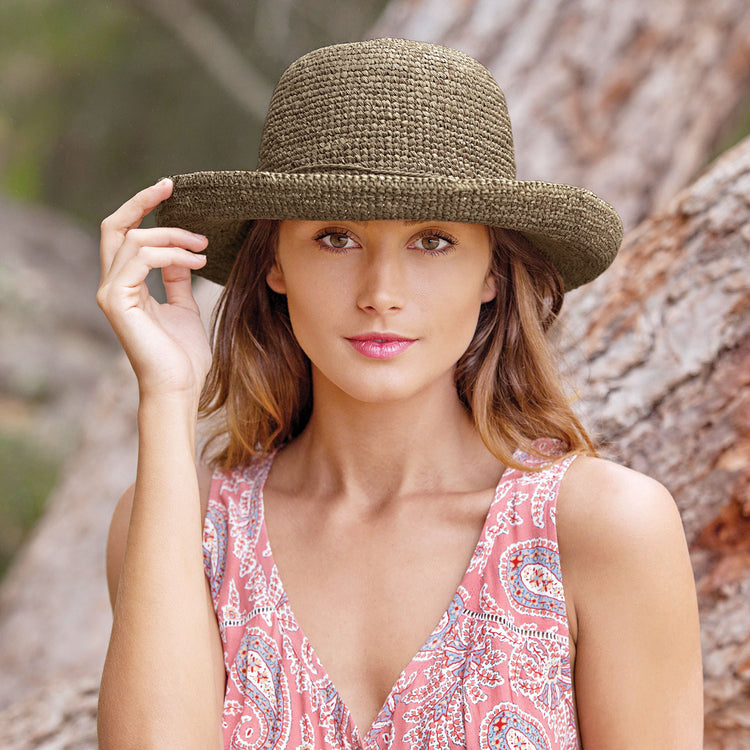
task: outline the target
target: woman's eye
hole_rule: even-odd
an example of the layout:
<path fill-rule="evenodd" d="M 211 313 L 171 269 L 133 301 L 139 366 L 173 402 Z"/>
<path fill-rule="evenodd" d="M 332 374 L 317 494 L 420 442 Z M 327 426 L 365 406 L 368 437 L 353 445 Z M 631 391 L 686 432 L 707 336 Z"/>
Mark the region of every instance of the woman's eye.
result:
<path fill-rule="evenodd" d="M 337 250 L 349 249 L 352 245 L 347 244 L 351 241 L 353 242 L 349 236 L 343 233 L 335 232 L 327 232 L 326 234 L 322 235 L 318 238 L 323 245 Z"/>
<path fill-rule="evenodd" d="M 430 253 L 443 253 L 453 248 L 454 243 L 445 238 L 435 235 L 430 234 L 418 238 L 416 242 L 417 249 Z"/>

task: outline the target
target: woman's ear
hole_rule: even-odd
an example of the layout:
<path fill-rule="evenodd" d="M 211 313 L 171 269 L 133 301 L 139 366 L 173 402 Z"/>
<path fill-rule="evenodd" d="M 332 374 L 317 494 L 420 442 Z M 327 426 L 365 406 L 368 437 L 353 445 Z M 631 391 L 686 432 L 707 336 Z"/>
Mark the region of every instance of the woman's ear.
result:
<path fill-rule="evenodd" d="M 485 279 L 482 291 L 481 300 L 482 303 L 489 302 L 495 298 L 497 291 L 495 278 L 491 271 L 489 271 Z"/>
<path fill-rule="evenodd" d="M 275 292 L 281 294 L 286 294 L 286 286 L 283 271 L 278 261 L 278 258 L 276 258 L 271 268 L 266 275 L 266 280 L 269 287 Z"/>

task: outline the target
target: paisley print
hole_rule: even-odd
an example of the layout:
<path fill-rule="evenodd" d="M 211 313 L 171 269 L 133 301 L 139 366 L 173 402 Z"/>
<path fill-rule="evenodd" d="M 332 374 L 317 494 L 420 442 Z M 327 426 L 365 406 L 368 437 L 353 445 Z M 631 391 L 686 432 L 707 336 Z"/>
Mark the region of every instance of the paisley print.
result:
<path fill-rule="evenodd" d="M 556 543 L 549 540 L 534 539 L 510 545 L 501 557 L 498 574 L 515 608 L 525 614 L 552 613 L 562 620 L 566 617 L 565 601 L 559 562 L 559 554 Z"/>
<path fill-rule="evenodd" d="M 443 659 L 431 660 L 423 679 L 401 695 L 401 702 L 415 706 L 404 714 L 404 720 L 415 723 L 414 729 L 405 735 L 403 745 L 421 749 L 425 723 L 433 728 L 436 747 L 467 747 L 471 745 L 466 735 L 466 723 L 472 721 L 471 706 L 487 702 L 492 691 L 504 682 L 503 665 L 508 656 L 494 645 L 494 639 L 485 622 L 476 620 L 464 610 L 446 635 L 441 646 Z"/>
<path fill-rule="evenodd" d="M 283 747 L 288 737 L 291 720 L 289 709 L 289 693 L 286 676 L 282 667 L 275 641 L 260 628 L 250 627 L 244 633 L 231 675 L 235 685 L 240 688 L 244 697 L 245 707 L 250 709 L 253 715 L 249 723 L 245 713 L 232 736 L 232 747 L 248 750 L 279 746 Z"/>
<path fill-rule="evenodd" d="M 463 578 L 439 622 L 398 677 L 371 727 L 357 727 L 347 706 L 298 623 L 274 562 L 263 513 L 263 485 L 272 465 L 273 455 L 265 456 L 245 468 L 214 474 L 204 529 L 204 561 L 222 639 L 228 677 L 222 722 L 225 747 L 240 750 L 275 748 L 279 750 L 388 750 L 447 750 L 451 748 L 512 748 L 516 750 L 570 750 L 578 747 L 572 691 L 567 622 L 555 526 L 556 502 L 560 483 L 573 456 L 545 467 L 539 459 L 517 453 L 515 458 L 536 471 L 507 470 L 499 482 L 481 534 Z M 549 455 L 555 446 L 545 442 L 540 448 Z M 406 590 L 401 598 L 408 605 Z"/>
<path fill-rule="evenodd" d="M 548 750 L 551 746 L 544 730 L 540 722 L 532 716 L 524 712 L 517 706 L 511 703 L 502 703 L 497 706 L 485 716 L 480 731 L 480 748 L 490 748 L 494 750 Z"/>
<path fill-rule="evenodd" d="M 567 647 L 563 647 L 557 640 L 537 638 L 522 639 L 512 653 L 510 663 L 511 684 L 515 690 L 527 697 L 542 710 L 552 714 L 571 693 L 571 673 Z"/>
<path fill-rule="evenodd" d="M 464 606 L 464 599 L 466 595 L 462 596 L 462 591 L 459 589 L 446 611 L 442 616 L 437 628 L 430 635 L 417 656 L 421 657 L 424 654 L 431 651 L 436 648 L 439 647 L 447 632 L 451 630 L 459 615 L 462 611 Z"/>
<path fill-rule="evenodd" d="M 209 506 L 205 517 L 203 535 L 203 547 L 204 569 L 210 583 L 211 598 L 215 601 L 223 582 L 227 555 L 227 525 L 226 510 L 220 505 L 214 504 Z"/>

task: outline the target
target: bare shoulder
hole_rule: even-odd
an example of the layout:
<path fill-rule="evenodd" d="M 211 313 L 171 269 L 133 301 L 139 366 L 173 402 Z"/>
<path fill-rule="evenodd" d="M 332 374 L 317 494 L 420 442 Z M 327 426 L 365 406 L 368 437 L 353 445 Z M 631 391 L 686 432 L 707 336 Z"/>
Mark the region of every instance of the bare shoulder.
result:
<path fill-rule="evenodd" d="M 642 590 L 645 582 L 653 584 L 672 575 L 692 582 L 687 546 L 679 513 L 674 499 L 663 485 L 650 477 L 610 461 L 581 455 L 570 465 L 560 488 L 557 510 L 557 524 L 561 563 L 567 600 L 572 606 L 572 630 L 574 636 L 587 612 L 602 601 L 601 596 L 605 588 L 610 598 L 618 592 L 635 602 L 633 592 Z"/>
<path fill-rule="evenodd" d="M 634 735 L 640 736 L 639 748 L 700 748 L 702 710 L 701 667 L 697 603 L 689 555 L 678 509 L 668 490 L 654 479 L 606 460 L 581 456 L 572 463 L 562 482 L 558 502 L 557 523 L 562 575 L 575 649 L 575 682 L 578 717 L 584 747 L 629 747 Z"/>
<path fill-rule="evenodd" d="M 656 542 L 672 542 L 684 544 L 684 536 L 678 509 L 668 490 L 655 479 L 610 461 L 581 455 L 571 464 L 562 483 L 558 503 L 558 528 L 562 541 L 569 541 L 579 549 L 612 557 L 635 551 Z"/>
<path fill-rule="evenodd" d="M 110 602 L 113 607 L 115 602 L 126 544 L 132 508 L 135 492 L 135 483 L 127 488 L 116 504 L 110 524 L 106 552 L 106 571 Z M 212 470 L 207 464 L 197 463 L 196 467 L 201 504 L 202 516 L 206 513 L 209 499 L 212 476 Z"/>

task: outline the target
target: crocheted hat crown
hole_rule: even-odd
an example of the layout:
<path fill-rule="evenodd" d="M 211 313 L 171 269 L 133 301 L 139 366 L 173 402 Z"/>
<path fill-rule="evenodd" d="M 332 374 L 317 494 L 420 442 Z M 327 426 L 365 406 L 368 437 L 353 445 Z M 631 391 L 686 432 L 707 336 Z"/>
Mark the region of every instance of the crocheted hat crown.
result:
<path fill-rule="evenodd" d="M 290 65 L 275 88 L 264 127 L 258 169 L 248 171 L 202 172 L 173 176 L 174 194 L 157 208 L 157 224 L 180 226 L 209 236 L 208 263 L 197 273 L 224 284 L 252 221 L 258 218 L 357 221 L 380 219 L 455 221 L 494 225 L 522 232 L 558 269 L 568 290 L 592 280 L 613 261 L 622 239 L 622 226 L 615 209 L 586 189 L 548 182 L 516 180 L 512 133 L 505 98 L 495 79 L 479 62 L 461 52 L 443 46 L 401 39 L 379 39 L 325 47 L 308 53 Z"/>
<path fill-rule="evenodd" d="M 271 102 L 262 137 L 258 170 L 270 172 L 352 172 L 409 176 L 446 176 L 455 178 L 500 177 L 511 179 L 516 177 L 511 126 L 504 94 L 488 70 L 471 57 L 452 49 L 398 39 L 373 41 L 316 50 L 291 64 L 278 83 Z"/>

